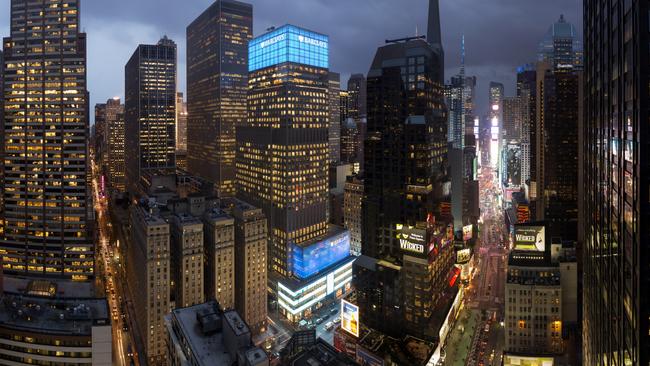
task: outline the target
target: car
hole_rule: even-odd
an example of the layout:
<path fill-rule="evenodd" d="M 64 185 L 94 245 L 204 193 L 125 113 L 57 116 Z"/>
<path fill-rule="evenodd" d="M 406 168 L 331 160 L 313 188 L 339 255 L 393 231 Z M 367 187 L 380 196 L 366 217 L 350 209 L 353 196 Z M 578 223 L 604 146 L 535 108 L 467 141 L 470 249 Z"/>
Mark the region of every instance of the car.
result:
<path fill-rule="evenodd" d="M 128 324 L 125 322 L 124 321 L 122 328 L 123 331 L 128 331 L 129 329 Z"/>
<path fill-rule="evenodd" d="M 319 319 L 316 319 L 315 324 L 319 325 L 326 319 L 321 318 L 317 318 Z"/>
<path fill-rule="evenodd" d="M 324 316 L 323 314 L 322 320 L 325 321 L 325 320 L 329 319 L 330 315 L 329 314 L 325 314 Z"/>
<path fill-rule="evenodd" d="M 334 314 L 338 313 L 339 309 L 340 308 L 336 307 L 330 310 L 331 315 L 332 314 Z"/>

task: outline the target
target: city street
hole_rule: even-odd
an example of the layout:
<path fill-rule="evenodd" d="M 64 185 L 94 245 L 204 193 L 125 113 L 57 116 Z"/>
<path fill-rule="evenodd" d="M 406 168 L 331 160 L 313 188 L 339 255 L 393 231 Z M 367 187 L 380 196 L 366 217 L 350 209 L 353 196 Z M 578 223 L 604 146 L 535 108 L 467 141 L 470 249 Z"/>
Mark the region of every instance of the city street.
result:
<path fill-rule="evenodd" d="M 130 325 L 131 318 L 125 308 L 125 294 L 119 272 L 116 267 L 115 253 L 110 242 L 110 218 L 108 214 L 107 199 L 100 196 L 100 190 L 97 175 L 93 174 L 93 196 L 96 218 L 98 237 L 98 245 L 97 250 L 99 254 L 98 260 L 102 261 L 96 266 L 102 270 L 98 275 L 105 291 L 111 314 L 114 354 L 114 366 L 140 365 L 134 357 L 133 340 L 130 330 L 135 329 Z M 92 167 L 94 173 L 97 169 L 93 161 Z"/>

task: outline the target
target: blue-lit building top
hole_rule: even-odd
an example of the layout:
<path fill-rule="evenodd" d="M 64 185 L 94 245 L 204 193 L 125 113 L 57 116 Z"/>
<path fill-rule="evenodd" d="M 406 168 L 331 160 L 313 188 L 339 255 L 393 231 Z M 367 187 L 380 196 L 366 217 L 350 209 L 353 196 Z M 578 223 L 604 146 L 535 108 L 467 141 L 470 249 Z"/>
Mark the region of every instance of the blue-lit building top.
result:
<path fill-rule="evenodd" d="M 292 245 L 292 263 L 295 276 L 302 280 L 309 277 L 350 256 L 350 234 L 348 230 L 341 230 L 332 235 L 328 235 L 323 239 L 317 241 L 307 246 Z"/>
<path fill-rule="evenodd" d="M 329 69 L 329 37 L 325 35 L 317 33 L 291 25 L 285 25 L 249 41 L 249 72 L 275 65 L 287 62 L 291 62 Z"/>

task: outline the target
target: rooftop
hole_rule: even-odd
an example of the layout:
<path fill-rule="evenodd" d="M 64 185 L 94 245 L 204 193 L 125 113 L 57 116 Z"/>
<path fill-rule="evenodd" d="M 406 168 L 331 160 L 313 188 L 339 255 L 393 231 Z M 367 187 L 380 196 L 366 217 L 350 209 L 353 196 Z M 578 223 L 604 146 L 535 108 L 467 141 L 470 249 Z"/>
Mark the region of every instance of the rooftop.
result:
<path fill-rule="evenodd" d="M 235 310 L 230 310 L 223 314 L 224 318 L 229 325 L 231 329 L 232 329 L 236 336 L 239 336 L 250 332 L 249 328 L 239 315 Z"/>
<path fill-rule="evenodd" d="M 334 348 L 321 339 L 318 339 L 314 345 L 299 354 L 290 361 L 289 365 L 294 366 L 351 366 L 358 365 L 346 356 L 340 353 Z"/>
<path fill-rule="evenodd" d="M 191 350 L 191 354 L 195 357 L 200 366 L 217 365 L 231 365 L 231 357 L 226 351 L 223 342 L 223 332 L 219 331 L 210 332 L 206 334 L 197 319 L 198 314 L 218 314 L 218 307 L 217 303 L 213 301 L 185 308 L 173 310 L 171 315 L 182 332 L 182 336 L 186 338 L 187 344 Z"/>
<path fill-rule="evenodd" d="M 92 293 L 87 284 L 64 281 L 57 282 L 41 281 L 36 282 L 18 278 L 5 277 L 5 293 L 0 298 L 0 327 L 18 330 L 25 330 L 46 334 L 90 336 L 92 326 L 110 325 L 110 316 L 107 300 L 90 297 Z M 70 297 L 69 294 L 74 294 L 82 297 Z"/>

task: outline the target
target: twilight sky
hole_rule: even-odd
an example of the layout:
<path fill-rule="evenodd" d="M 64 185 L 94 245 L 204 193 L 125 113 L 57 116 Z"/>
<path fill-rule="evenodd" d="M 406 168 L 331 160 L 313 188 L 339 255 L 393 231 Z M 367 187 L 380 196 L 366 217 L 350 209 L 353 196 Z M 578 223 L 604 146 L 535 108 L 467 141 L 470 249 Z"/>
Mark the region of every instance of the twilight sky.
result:
<path fill-rule="evenodd" d="M 486 111 L 487 86 L 491 80 L 505 83 L 507 96 L 514 93 L 516 66 L 535 60 L 537 44 L 551 24 L 562 14 L 582 32 L 582 0 L 440 0 L 443 39 L 446 55 L 446 79 L 458 72 L 461 34 L 465 33 L 467 74 L 478 76 L 478 99 L 480 111 Z M 366 75 L 376 49 L 387 39 L 402 37 L 426 33 L 427 0 L 244 0 L 254 5 L 254 35 L 260 35 L 267 27 L 292 23 L 330 36 L 330 69 L 341 73 L 344 86 L 350 73 L 360 72 Z M 91 105 L 124 94 L 124 66 L 139 43 L 155 43 L 165 33 L 179 45 L 179 90 L 185 91 L 185 30 L 187 25 L 211 4 L 214 0 L 82 0 L 82 28 L 88 35 L 88 65 Z M 0 0 L 0 36 L 9 36 L 9 12 L 10 0 Z"/>

